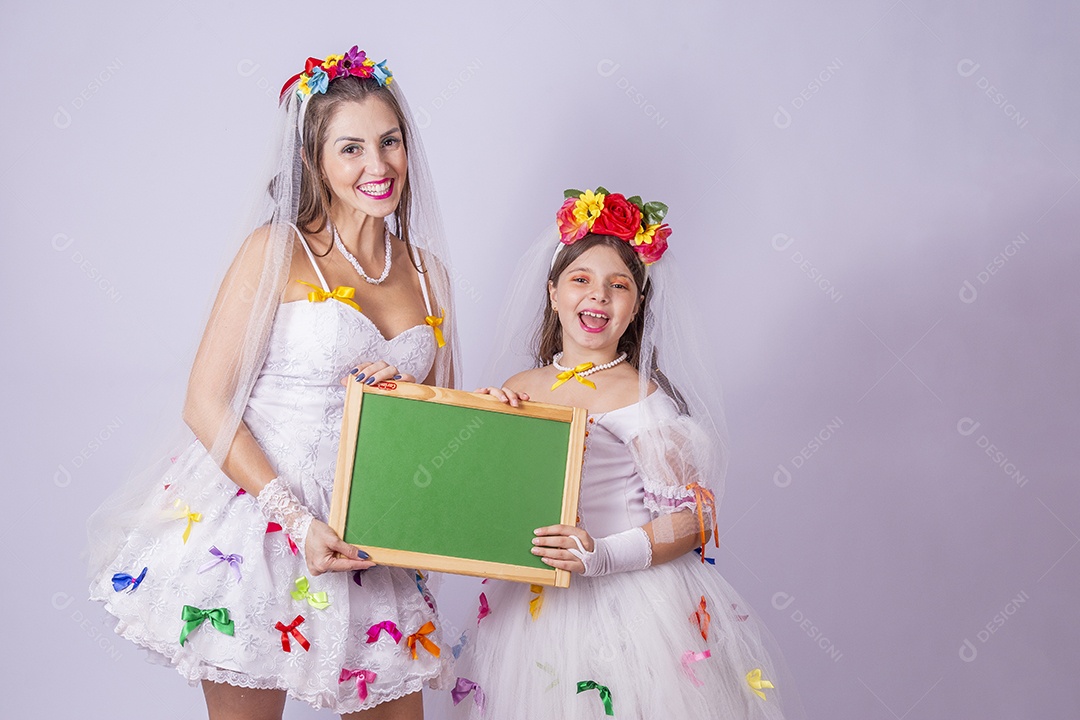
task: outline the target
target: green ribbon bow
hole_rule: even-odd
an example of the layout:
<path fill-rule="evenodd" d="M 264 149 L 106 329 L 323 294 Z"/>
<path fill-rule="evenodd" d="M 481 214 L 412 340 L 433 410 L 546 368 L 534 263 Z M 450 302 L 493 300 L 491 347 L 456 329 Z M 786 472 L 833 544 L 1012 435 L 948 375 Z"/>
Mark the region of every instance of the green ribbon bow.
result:
<path fill-rule="evenodd" d="M 209 618 L 213 626 L 219 631 L 230 636 L 234 636 L 234 624 L 229 615 L 229 611 L 225 608 L 219 608 L 207 610 L 200 609 L 186 604 L 182 611 L 182 619 L 185 623 L 180 636 L 179 642 L 183 646 L 189 633 Z"/>
<path fill-rule="evenodd" d="M 306 599 L 311 606 L 317 609 L 322 610 L 330 605 L 326 591 L 321 591 L 313 593 L 309 592 L 309 582 L 305 575 L 295 581 L 296 590 L 290 592 L 294 600 L 303 601 Z"/>
<path fill-rule="evenodd" d="M 614 716 L 613 706 L 611 693 L 608 687 L 601 685 L 596 682 L 591 680 L 579 681 L 577 684 L 577 694 L 585 691 L 595 689 L 599 691 L 599 696 L 604 705 L 606 715 L 610 716 Z"/>

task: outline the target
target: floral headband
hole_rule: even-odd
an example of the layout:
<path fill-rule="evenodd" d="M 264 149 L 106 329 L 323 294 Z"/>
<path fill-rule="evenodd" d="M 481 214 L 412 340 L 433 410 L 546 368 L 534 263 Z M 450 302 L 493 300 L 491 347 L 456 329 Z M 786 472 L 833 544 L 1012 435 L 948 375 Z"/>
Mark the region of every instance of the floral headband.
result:
<path fill-rule="evenodd" d="M 344 55 L 329 55 L 323 60 L 308 57 L 304 71 L 293 76 L 284 84 L 279 96 L 279 102 L 283 101 L 289 89 L 296 83 L 296 94 L 301 103 L 298 115 L 298 130 L 302 139 L 304 118 L 307 104 L 312 95 L 326 92 L 330 82 L 338 78 L 346 77 L 375 78 L 382 87 L 389 86 L 393 80 L 393 75 L 386 65 L 386 60 L 377 63 L 367 58 L 366 53 L 355 45 Z"/>
<path fill-rule="evenodd" d="M 646 265 L 654 263 L 660 259 L 668 247 L 667 239 L 671 233 L 669 226 L 661 223 L 668 211 L 668 205 L 656 201 L 644 203 L 638 195 L 628 199 L 617 193 L 609 193 L 604 187 L 598 187 L 595 191 L 571 189 L 564 191 L 565 201 L 556 215 L 561 244 L 570 245 L 590 233 L 612 236 L 628 242 Z"/>

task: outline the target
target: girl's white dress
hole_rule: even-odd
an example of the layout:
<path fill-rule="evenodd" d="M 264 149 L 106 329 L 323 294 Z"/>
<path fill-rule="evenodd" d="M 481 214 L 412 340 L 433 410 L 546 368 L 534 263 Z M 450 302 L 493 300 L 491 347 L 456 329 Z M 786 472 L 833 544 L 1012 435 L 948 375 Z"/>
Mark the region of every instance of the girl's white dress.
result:
<path fill-rule="evenodd" d="M 251 688 L 277 688 L 311 704 L 348 714 L 419 690 L 424 683 L 446 675 L 452 655 L 442 641 L 434 604 L 417 572 L 380 566 L 359 573 L 328 573 L 314 578 L 283 532 L 268 524 L 252 498 L 226 477 L 197 440 L 178 456 L 145 503 L 139 525 L 128 537 L 108 571 L 92 583 L 91 596 L 117 618 L 116 632 L 162 657 L 193 684 L 203 679 Z M 345 391 L 339 380 L 360 362 L 384 360 L 419 379 L 428 376 L 437 349 L 431 326 L 418 325 L 387 341 L 368 317 L 342 302 L 330 300 L 285 302 L 276 313 L 267 356 L 244 413 L 244 421 L 278 473 L 316 518 L 326 521 L 334 477 Z M 185 622 L 185 606 L 202 611 L 226 609 L 207 616 L 180 641 Z M 425 630 L 427 622 L 436 626 L 423 634 L 441 654 L 437 657 L 415 639 L 416 659 L 407 647 L 409 636 Z M 382 625 L 372 643 L 369 628 Z"/>
<path fill-rule="evenodd" d="M 680 559 L 641 570 L 592 578 L 574 574 L 569 589 L 549 588 L 491 580 L 481 586 L 490 612 L 467 634 L 458 665 L 458 714 L 472 718 L 552 719 L 605 718 L 602 687 L 606 689 L 614 718 L 734 719 L 783 717 L 778 702 L 782 687 L 770 688 L 778 673 L 762 645 L 766 632 L 756 616 L 712 565 L 702 564 L 699 554 L 689 553 Z M 645 421 L 673 421 L 678 414 L 672 401 L 658 389 L 641 402 L 607 413 L 590 415 L 580 500 L 579 525 L 597 538 L 644 525 L 663 512 L 695 505 L 691 492 L 642 472 L 630 448 L 635 435 L 649 431 Z M 461 691 L 472 689 L 470 683 L 479 685 L 483 702 L 477 703 L 475 689 L 463 699 Z"/>

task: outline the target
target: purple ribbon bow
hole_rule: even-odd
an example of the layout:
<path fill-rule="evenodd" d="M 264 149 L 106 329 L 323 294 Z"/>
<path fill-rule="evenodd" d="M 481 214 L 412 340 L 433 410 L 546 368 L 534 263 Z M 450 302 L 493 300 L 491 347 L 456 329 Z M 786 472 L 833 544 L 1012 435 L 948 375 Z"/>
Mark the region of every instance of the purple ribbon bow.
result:
<path fill-rule="evenodd" d="M 139 575 L 135 577 L 125 573 L 117 573 L 112 576 L 112 583 L 115 591 L 119 592 L 127 588 L 129 593 L 134 592 L 146 576 L 148 568 L 144 567 Z"/>
<path fill-rule="evenodd" d="M 453 702 L 455 706 L 467 697 L 470 692 L 474 691 L 474 702 L 483 714 L 486 699 L 482 689 L 478 684 L 466 678 L 458 677 L 455 686 L 451 691 Z"/>
<path fill-rule="evenodd" d="M 243 557 L 237 554 L 230 554 L 226 555 L 219 550 L 216 546 L 212 546 L 209 551 L 216 558 L 201 566 L 198 572 L 200 574 L 208 571 L 223 562 L 227 563 L 232 569 L 238 582 L 242 579 L 241 571 L 239 566 L 243 563 Z"/>

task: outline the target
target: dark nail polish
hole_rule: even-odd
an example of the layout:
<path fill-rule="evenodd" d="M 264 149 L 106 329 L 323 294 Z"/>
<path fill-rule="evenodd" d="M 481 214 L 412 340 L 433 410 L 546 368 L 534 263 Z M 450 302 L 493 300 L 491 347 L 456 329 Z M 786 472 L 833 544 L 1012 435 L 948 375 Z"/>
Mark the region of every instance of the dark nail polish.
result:
<path fill-rule="evenodd" d="M 364 382 L 368 385 L 372 385 L 376 382 L 375 381 L 374 375 Z"/>
<path fill-rule="evenodd" d="M 402 375 L 398 374 L 399 375 L 395 375 L 393 379 L 395 380 L 399 380 L 402 379 Z"/>
<path fill-rule="evenodd" d="M 356 381 L 363 381 L 365 377 L 365 375 L 364 373 L 360 373 L 356 379 L 358 380 Z"/>
<path fill-rule="evenodd" d="M 357 374 L 359 370 L 358 368 L 355 368 L 350 371 L 351 376 Z"/>
<path fill-rule="evenodd" d="M 370 558 L 370 555 L 364 551 L 358 548 L 357 553 L 359 559 L 366 560 Z"/>

